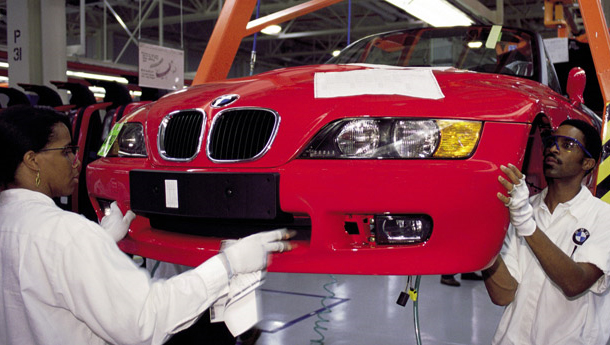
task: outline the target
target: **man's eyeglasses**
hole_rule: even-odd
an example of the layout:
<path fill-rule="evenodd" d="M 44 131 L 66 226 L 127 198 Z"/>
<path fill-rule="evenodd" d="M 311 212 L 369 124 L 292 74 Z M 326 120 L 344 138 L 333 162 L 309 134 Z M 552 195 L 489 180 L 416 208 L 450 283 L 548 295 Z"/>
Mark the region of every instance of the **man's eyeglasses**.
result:
<path fill-rule="evenodd" d="M 40 152 L 62 150 L 62 156 L 63 154 L 66 158 L 66 159 L 70 160 L 70 155 L 72 154 L 73 156 L 72 165 L 75 165 L 77 160 L 77 155 L 79 148 L 79 146 L 73 145 L 68 145 L 70 146 L 66 146 L 58 148 L 52 148 L 42 149 L 38 151 Z"/>
<path fill-rule="evenodd" d="M 566 136 L 558 135 L 551 135 L 543 138 L 543 144 L 545 149 L 550 148 L 554 146 L 560 151 L 564 151 L 571 152 L 577 148 L 577 147 L 581 149 L 589 158 L 593 158 L 592 156 L 578 140 L 574 138 Z"/>

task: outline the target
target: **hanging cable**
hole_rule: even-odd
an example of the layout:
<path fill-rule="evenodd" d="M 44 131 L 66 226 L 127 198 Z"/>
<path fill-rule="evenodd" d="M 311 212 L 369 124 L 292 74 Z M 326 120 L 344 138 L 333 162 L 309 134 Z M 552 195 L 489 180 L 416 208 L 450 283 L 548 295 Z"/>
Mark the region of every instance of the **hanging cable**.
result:
<path fill-rule="evenodd" d="M 154 275 L 160 264 L 160 261 L 156 261 L 156 262 L 152 269 L 150 274 L 152 278 L 153 276 L 154 278 Z"/>
<path fill-rule="evenodd" d="M 327 301 L 334 298 L 335 296 L 334 292 L 330 290 L 330 286 L 331 286 L 337 283 L 337 279 L 331 274 L 330 277 L 331 281 L 323 285 L 324 290 L 329 294 L 322 298 L 321 303 L 323 309 L 317 313 L 318 320 L 316 321 L 313 330 L 321 337 L 318 339 L 311 339 L 309 344 L 324 344 L 325 337 L 322 331 L 328 330 L 328 328 L 321 325 L 331 322 L 330 320 L 324 316 L 332 311 L 328 306 Z"/>
<path fill-rule="evenodd" d="M 416 278 L 413 295 L 413 296 L 410 297 L 414 300 L 413 306 L 414 328 L 415 328 L 416 344 L 418 345 L 422 345 L 421 339 L 421 335 L 419 321 L 418 297 L 417 294 L 418 294 L 421 277 L 419 274 Z"/>
<path fill-rule="evenodd" d="M 180 33 L 180 37 L 181 49 L 184 50 L 183 39 L 183 0 L 180 0 L 180 29 L 181 27 Z"/>
<path fill-rule="evenodd" d="M 348 22 L 347 27 L 348 25 L 347 32 L 347 44 L 348 46 L 351 42 L 351 18 L 352 4 L 351 0 L 349 0 L 348 3 Z"/>
<path fill-rule="evenodd" d="M 413 300 L 413 313 L 416 343 L 418 345 L 422 344 L 421 340 L 421 336 L 419 320 L 418 297 L 419 288 L 421 279 L 421 276 L 417 275 L 413 286 L 412 281 L 412 276 L 407 276 L 407 283 L 404 291 L 401 292 L 396 303 L 404 307 L 407 303 L 409 299 Z"/>
<path fill-rule="evenodd" d="M 256 47 L 258 31 L 254 35 L 253 42 L 253 46 L 251 54 L 250 67 L 250 75 L 251 77 L 254 73 L 254 69 L 256 60 Z M 260 0 L 257 1 L 256 14 L 256 18 L 254 19 L 259 19 L 260 4 Z"/>
<path fill-rule="evenodd" d="M 138 42 L 141 41 L 141 25 L 142 19 L 141 21 L 142 6 L 141 1 L 143 0 L 139 0 L 139 4 L 138 21 Z"/>

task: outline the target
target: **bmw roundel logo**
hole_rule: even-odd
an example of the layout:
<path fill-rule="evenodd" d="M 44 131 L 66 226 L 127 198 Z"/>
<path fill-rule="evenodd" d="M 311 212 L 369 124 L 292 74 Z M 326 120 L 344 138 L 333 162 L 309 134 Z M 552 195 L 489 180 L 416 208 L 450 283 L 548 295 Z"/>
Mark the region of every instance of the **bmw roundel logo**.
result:
<path fill-rule="evenodd" d="M 240 95 L 234 94 L 226 94 L 228 95 L 223 95 L 213 100 L 211 104 L 211 107 L 216 108 L 220 108 L 228 105 L 232 103 L 238 99 Z"/>
<path fill-rule="evenodd" d="M 580 228 L 575 231 L 573 235 L 573 242 L 577 245 L 581 245 L 589 238 L 590 234 L 586 229 L 582 228 Z"/>

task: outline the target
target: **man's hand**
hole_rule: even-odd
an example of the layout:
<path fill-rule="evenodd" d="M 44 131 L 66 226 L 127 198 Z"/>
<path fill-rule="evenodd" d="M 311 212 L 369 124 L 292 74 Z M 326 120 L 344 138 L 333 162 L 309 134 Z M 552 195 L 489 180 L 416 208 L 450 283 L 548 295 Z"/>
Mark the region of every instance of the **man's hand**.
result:
<path fill-rule="evenodd" d="M 283 229 L 271 231 L 258 233 L 239 240 L 222 249 L 220 257 L 226 267 L 230 277 L 237 274 L 249 273 L 266 269 L 267 265 L 267 257 L 270 252 L 281 252 L 291 250 L 291 244 L 285 240 L 291 238 L 296 233 Z"/>
<path fill-rule="evenodd" d="M 530 236 L 536 231 L 536 224 L 533 218 L 533 209 L 529 202 L 529 190 L 525 181 L 525 175 L 520 172 L 516 166 L 508 163 L 508 167 L 502 165 L 500 168 L 507 176 L 508 180 L 501 176 L 498 177 L 499 181 L 506 189 L 510 197 L 508 197 L 501 193 L 497 194 L 498 199 L 504 203 L 509 208 L 510 216 L 510 220 L 519 236 Z"/>
<path fill-rule="evenodd" d="M 130 224 L 136 215 L 130 210 L 127 211 L 124 216 L 119 208 L 116 201 L 111 204 L 110 209 L 110 214 L 106 215 L 101 219 L 100 224 L 110 235 L 116 242 L 124 238 L 128 231 Z"/>

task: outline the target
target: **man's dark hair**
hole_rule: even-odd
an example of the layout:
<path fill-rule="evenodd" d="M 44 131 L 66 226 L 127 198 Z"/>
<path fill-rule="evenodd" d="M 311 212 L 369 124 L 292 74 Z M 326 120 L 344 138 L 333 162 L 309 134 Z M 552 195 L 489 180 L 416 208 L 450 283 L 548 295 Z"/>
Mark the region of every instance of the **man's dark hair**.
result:
<path fill-rule="evenodd" d="M 5 109 L 0 114 L 0 185 L 5 187 L 14 181 L 16 171 L 26 152 L 31 151 L 37 152 L 45 147 L 51 139 L 53 128 L 57 123 L 64 123 L 70 130 L 70 122 L 67 116 L 49 107 L 36 107 L 24 105 L 16 105 Z"/>
<path fill-rule="evenodd" d="M 588 123 L 582 120 L 574 119 L 569 119 L 562 122 L 559 126 L 565 125 L 569 125 L 574 127 L 580 130 L 583 134 L 585 138 L 585 142 L 583 144 L 585 148 L 593 157 L 597 163 L 601 154 L 602 146 L 601 136 L 597 129 Z"/>

